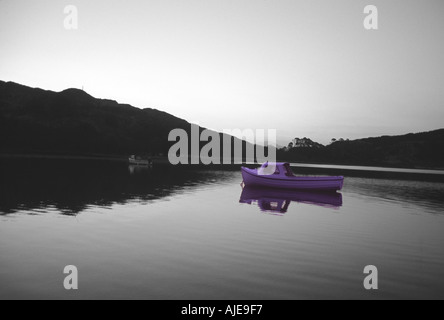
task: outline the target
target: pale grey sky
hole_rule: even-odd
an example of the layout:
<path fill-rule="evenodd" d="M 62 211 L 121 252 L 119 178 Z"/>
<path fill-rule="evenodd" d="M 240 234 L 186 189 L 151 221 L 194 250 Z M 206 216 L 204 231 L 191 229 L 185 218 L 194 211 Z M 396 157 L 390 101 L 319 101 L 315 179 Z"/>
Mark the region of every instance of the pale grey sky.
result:
<path fill-rule="evenodd" d="M 220 130 L 227 128 L 278 128 L 279 143 L 283 143 L 297 136 L 306 136 L 325 144 L 333 137 L 354 138 L 432 130 L 444 127 L 444 40 L 444 0 L 340 1 L 298 0 L 93 0 L 0 0 L 0 79 L 55 91 L 84 86 L 87 92 L 98 98 L 109 98 L 139 107 L 154 107 L 209 128 Z M 364 7 L 369 4 L 376 5 L 379 13 L 379 29 L 368 31 L 363 28 Z M 69 4 L 77 6 L 79 15 L 79 30 L 65 30 L 63 8 Z"/>

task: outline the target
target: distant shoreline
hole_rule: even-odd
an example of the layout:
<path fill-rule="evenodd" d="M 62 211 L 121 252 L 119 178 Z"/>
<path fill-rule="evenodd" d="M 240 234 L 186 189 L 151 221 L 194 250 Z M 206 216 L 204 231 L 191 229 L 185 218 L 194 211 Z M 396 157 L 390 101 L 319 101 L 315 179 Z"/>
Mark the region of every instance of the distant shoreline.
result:
<path fill-rule="evenodd" d="M 416 173 L 425 174 L 444 175 L 444 168 L 423 168 L 401 167 L 379 166 L 348 164 L 312 163 L 308 163 L 280 160 L 282 162 L 289 162 L 293 167 L 302 168 L 342 170 L 363 171 L 393 172 L 400 173 Z M 86 160 L 109 161 L 128 163 L 128 156 L 116 155 L 92 154 L 94 155 L 68 155 L 46 154 L 28 154 L 0 153 L 0 159 L 35 159 L 68 160 Z M 169 164 L 168 156 L 152 156 L 151 158 L 155 163 L 162 164 Z M 223 166 L 223 164 L 212 164 L 211 166 Z M 251 163 L 247 163 L 243 165 L 258 165 Z M 230 164 L 234 166 L 239 166 L 242 164 Z"/>
<path fill-rule="evenodd" d="M 393 167 L 371 166 L 347 165 L 325 164 L 296 163 L 289 163 L 294 167 L 304 168 L 323 169 L 330 169 L 334 170 L 336 169 L 340 170 L 363 171 L 381 172 L 398 173 L 428 174 L 440 175 L 444 175 L 444 169 L 419 168 L 403 168 Z"/>
<path fill-rule="evenodd" d="M 49 159 L 58 160 L 56 159 L 65 160 L 89 160 L 108 161 L 123 162 L 128 163 L 128 156 L 110 155 L 99 155 L 101 154 L 93 155 L 65 155 L 43 154 L 11 154 L 13 153 L 1 154 L 0 152 L 0 159 L 18 159 L 16 158 L 23 159 Z M 157 163 L 168 163 L 168 158 L 159 156 L 153 156 L 148 158 L 154 159 Z"/>

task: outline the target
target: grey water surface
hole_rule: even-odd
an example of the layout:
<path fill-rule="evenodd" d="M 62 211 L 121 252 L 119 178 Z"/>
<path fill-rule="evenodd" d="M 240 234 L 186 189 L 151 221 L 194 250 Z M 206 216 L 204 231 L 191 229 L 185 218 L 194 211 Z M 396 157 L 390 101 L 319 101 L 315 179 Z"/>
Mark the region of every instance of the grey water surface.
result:
<path fill-rule="evenodd" d="M 333 171 L 318 172 L 316 168 L 294 168 L 295 174 L 344 174 L 345 187 L 340 193 L 328 194 L 242 189 L 239 168 L 185 168 L 158 165 L 151 168 L 135 168 L 118 162 L 71 160 L 2 159 L 1 163 L 0 198 L 0 299 L 30 298 L 35 299 L 214 299 L 349 299 L 444 298 L 444 185 L 442 177 L 428 178 L 426 174 L 381 172 L 377 173 L 349 171 L 335 167 Z M 79 273 L 79 290 L 65 290 L 63 268 L 68 265 L 76 265 Z M 364 290 L 364 268 L 369 264 L 378 268 L 379 290 Z"/>

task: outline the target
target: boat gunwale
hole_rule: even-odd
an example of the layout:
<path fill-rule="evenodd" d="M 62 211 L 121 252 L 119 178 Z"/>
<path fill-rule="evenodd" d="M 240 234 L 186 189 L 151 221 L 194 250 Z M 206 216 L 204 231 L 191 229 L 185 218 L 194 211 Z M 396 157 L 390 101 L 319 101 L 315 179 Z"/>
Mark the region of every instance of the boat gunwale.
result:
<path fill-rule="evenodd" d="M 255 174 L 250 171 L 256 170 L 258 169 L 252 169 L 245 167 L 241 167 L 241 170 L 246 173 L 254 177 L 266 179 L 271 180 L 278 180 L 290 182 L 293 181 L 314 181 L 318 182 L 325 181 L 343 181 L 345 177 L 341 176 L 323 176 L 316 178 L 318 177 L 303 177 L 291 176 L 285 179 L 276 177 L 268 177 L 264 175 Z M 275 174 L 273 174 L 269 176 L 273 176 Z"/>

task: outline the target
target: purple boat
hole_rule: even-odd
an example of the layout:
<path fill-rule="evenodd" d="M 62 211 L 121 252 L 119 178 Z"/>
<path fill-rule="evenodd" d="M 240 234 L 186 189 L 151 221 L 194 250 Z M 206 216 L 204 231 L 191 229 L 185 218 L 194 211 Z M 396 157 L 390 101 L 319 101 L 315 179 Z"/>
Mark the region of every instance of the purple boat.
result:
<path fill-rule="evenodd" d="M 260 168 L 254 169 L 250 169 L 245 167 L 241 167 L 243 181 L 246 186 L 256 186 L 272 188 L 307 190 L 334 191 L 343 189 L 344 176 L 326 176 L 298 177 L 294 175 L 290 167 L 289 163 L 277 163 L 265 162 Z"/>

